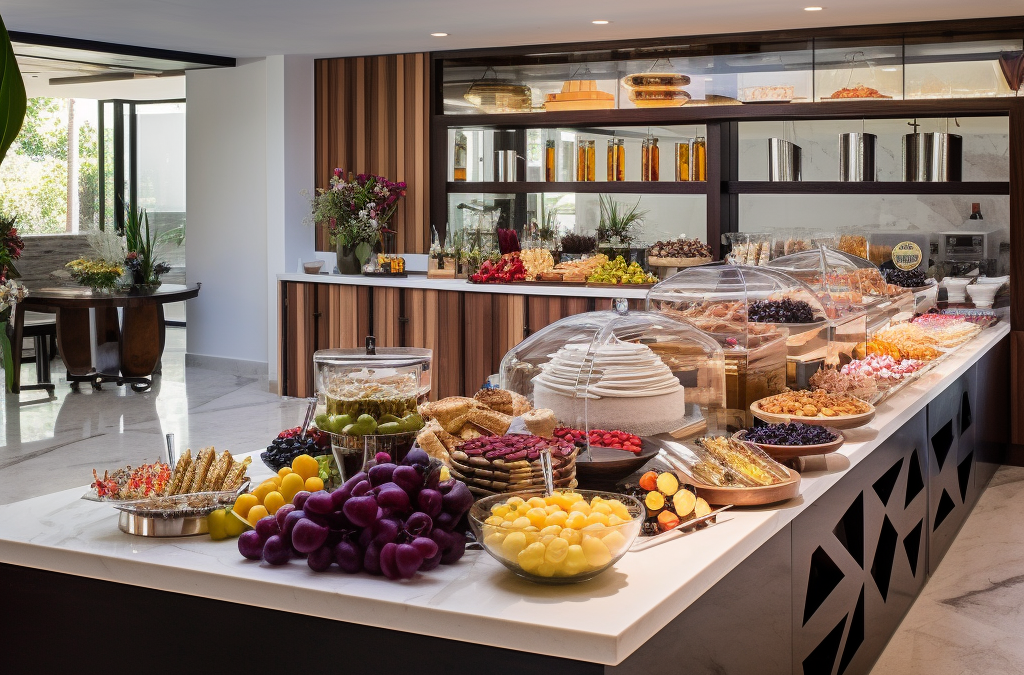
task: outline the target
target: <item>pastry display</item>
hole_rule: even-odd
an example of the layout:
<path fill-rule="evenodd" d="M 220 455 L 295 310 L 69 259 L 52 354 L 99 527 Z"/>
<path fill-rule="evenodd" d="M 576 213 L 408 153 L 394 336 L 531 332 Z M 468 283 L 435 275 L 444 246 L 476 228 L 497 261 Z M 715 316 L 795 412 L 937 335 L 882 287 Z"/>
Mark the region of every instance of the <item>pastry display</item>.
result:
<path fill-rule="evenodd" d="M 984 329 L 979 325 L 959 318 L 939 315 L 922 315 L 914 319 L 912 323 L 924 329 L 930 337 L 934 339 L 939 347 L 949 349 L 956 347 L 974 338 Z"/>
<path fill-rule="evenodd" d="M 835 442 L 841 436 L 826 427 L 803 424 L 799 422 L 792 423 L 773 424 L 757 427 L 746 430 L 744 440 L 757 444 L 784 446 L 797 446 L 822 445 Z"/>
<path fill-rule="evenodd" d="M 683 90 L 670 90 L 660 89 L 656 90 L 640 89 L 633 89 L 629 91 L 628 98 L 632 102 L 639 108 L 651 108 L 678 107 L 684 105 L 690 101 L 690 94 Z"/>
<path fill-rule="evenodd" d="M 719 487 L 751 487 L 775 485 L 790 479 L 789 471 L 755 446 L 724 437 L 723 436 L 699 438 L 697 444 L 702 452 L 697 452 L 698 462 L 691 467 L 694 477 L 707 485 Z"/>
<path fill-rule="evenodd" d="M 561 92 L 548 94 L 547 93 L 544 106 L 546 111 L 592 110 L 603 109 L 610 109 L 615 107 L 615 97 L 612 93 L 601 91 L 597 88 L 597 80 L 568 80 L 562 83 Z"/>
<path fill-rule="evenodd" d="M 842 235 L 836 245 L 837 250 L 866 259 L 868 258 L 868 247 L 866 237 L 858 235 Z"/>
<path fill-rule="evenodd" d="M 832 394 L 846 394 L 867 401 L 872 401 L 878 396 L 879 390 L 874 374 L 861 369 L 854 368 L 847 370 L 844 365 L 842 370 L 832 367 L 821 368 L 809 378 L 808 383 L 813 389 L 820 389 Z"/>
<path fill-rule="evenodd" d="M 488 408 L 505 415 L 516 416 L 523 415 L 531 409 L 529 401 L 519 393 L 497 388 L 489 388 L 478 391 L 472 399 Z"/>
<path fill-rule="evenodd" d="M 535 280 L 542 274 L 546 272 L 550 272 L 555 265 L 553 257 L 550 251 L 546 249 L 535 248 L 521 251 L 519 256 L 526 271 L 526 280 L 531 281 Z"/>
<path fill-rule="evenodd" d="M 908 323 L 902 323 L 887 327 L 876 332 L 868 343 L 866 350 L 867 354 L 877 353 L 888 354 L 894 358 L 906 358 L 927 361 L 934 360 L 940 356 L 937 339 L 919 325 Z"/>
<path fill-rule="evenodd" d="M 732 249 L 728 259 L 734 264 L 752 266 L 760 266 L 765 265 L 769 262 L 771 255 L 771 243 L 769 240 L 751 239 L 749 240 L 738 240 L 733 242 Z"/>
<path fill-rule="evenodd" d="M 803 390 L 786 392 L 761 399 L 756 403 L 760 411 L 773 415 L 782 415 L 798 417 L 822 417 L 827 418 L 863 414 L 871 411 L 871 406 L 865 402 L 846 394 L 832 394 L 820 389 L 813 391 Z"/>
<path fill-rule="evenodd" d="M 877 89 L 863 85 L 857 85 L 852 87 L 841 88 L 832 93 L 831 97 L 825 97 L 833 100 L 840 99 L 862 99 L 866 98 L 879 99 L 891 99 L 892 97 L 881 93 Z"/>
<path fill-rule="evenodd" d="M 740 90 L 740 100 L 745 103 L 754 102 L 786 102 L 791 101 L 794 97 L 795 87 L 792 85 L 770 85 L 762 86 L 746 87 Z"/>
<path fill-rule="evenodd" d="M 261 560 L 272 566 L 286 565 L 300 555 L 313 572 L 324 572 L 336 565 L 344 572 L 352 574 L 362 571 L 393 580 L 413 578 L 418 572 L 428 572 L 439 565 L 456 563 L 465 552 L 466 537 L 459 527 L 462 517 L 473 505 L 472 495 L 465 485 L 455 480 L 442 480 L 443 467 L 424 453 L 413 450 L 399 466 L 389 462 L 387 454 L 378 457 L 379 462 L 367 471 L 355 474 L 334 493 L 298 491 L 288 503 L 279 505 L 274 515 L 266 514 L 256 520 L 251 511 L 264 508 L 251 505 L 248 515 L 250 521 L 255 520 L 254 529 L 239 535 L 238 548 L 241 555 L 249 560 Z"/>
<path fill-rule="evenodd" d="M 570 424 L 577 420 L 592 420 L 596 425 L 618 429 L 643 436 L 669 432 L 677 429 L 685 407 L 684 389 L 668 367 L 649 347 L 641 344 L 617 341 L 599 346 L 568 344 L 559 349 L 533 380 L 535 406 L 553 409 L 559 421 Z"/>
<path fill-rule="evenodd" d="M 631 496 L 585 491 L 561 490 L 547 496 L 525 494 L 485 499 L 477 503 L 470 512 L 470 522 L 485 550 L 515 573 L 534 580 L 581 580 L 593 576 L 610 566 L 627 551 L 638 533 L 643 517 L 643 508 Z"/>
<path fill-rule="evenodd" d="M 675 73 L 650 72 L 627 75 L 622 80 L 622 84 L 627 88 L 653 91 L 662 90 L 679 90 L 691 83 L 691 77 Z"/>
<path fill-rule="evenodd" d="M 617 256 L 614 260 L 610 260 L 593 271 L 587 278 L 587 282 L 593 284 L 610 284 L 625 285 L 652 284 L 656 282 L 657 278 L 643 270 L 641 266 L 634 261 L 627 264 L 622 256 Z"/>
<path fill-rule="evenodd" d="M 557 419 L 551 409 L 532 409 L 522 414 L 522 419 L 528 430 L 531 434 L 544 438 L 551 438 L 556 437 L 555 431 L 557 426 Z"/>
<path fill-rule="evenodd" d="M 585 282 L 590 275 L 609 261 L 607 256 L 599 253 L 584 259 L 562 262 L 556 265 L 547 273 L 540 274 L 540 278 L 544 280 L 553 280 L 569 282 Z"/>
<path fill-rule="evenodd" d="M 464 94 L 464 98 L 470 103 L 478 107 L 486 113 L 530 112 L 532 105 L 532 92 L 530 87 L 516 83 L 495 79 L 482 79 L 473 83 Z"/>
<path fill-rule="evenodd" d="M 697 239 L 682 238 L 668 241 L 659 241 L 648 250 L 648 264 L 654 266 L 680 267 L 690 265 L 697 261 L 708 262 L 712 260 L 713 253 L 711 247 Z"/>
<path fill-rule="evenodd" d="M 669 531 L 688 521 L 711 514 L 711 508 L 705 500 L 697 496 L 693 487 L 682 483 L 673 471 L 652 470 L 643 474 L 637 484 L 627 485 L 624 490 L 643 504 L 645 508 L 646 518 L 640 535 L 650 536 Z M 710 523 L 702 523 L 702 527 Z"/>

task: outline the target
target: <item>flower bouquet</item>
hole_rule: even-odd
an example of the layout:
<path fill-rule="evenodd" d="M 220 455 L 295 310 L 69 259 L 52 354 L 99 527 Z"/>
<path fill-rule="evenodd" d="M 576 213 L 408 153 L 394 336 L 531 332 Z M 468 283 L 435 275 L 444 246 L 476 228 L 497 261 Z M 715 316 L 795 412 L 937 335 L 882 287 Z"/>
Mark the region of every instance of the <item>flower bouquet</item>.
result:
<path fill-rule="evenodd" d="M 361 266 L 366 264 L 373 252 L 374 245 L 379 243 L 383 250 L 383 233 L 389 232 L 388 223 L 397 210 L 400 198 L 405 195 L 406 182 L 393 182 L 382 176 L 363 174 L 344 176 L 342 169 L 335 169 L 329 188 L 318 188 L 313 200 L 313 222 L 327 223 L 331 241 L 337 247 L 339 272 L 358 274 Z"/>
<path fill-rule="evenodd" d="M 95 291 L 110 292 L 116 288 L 121 277 L 125 271 L 122 265 L 101 259 L 78 258 L 67 263 L 66 267 L 75 281 L 84 286 L 88 286 Z"/>

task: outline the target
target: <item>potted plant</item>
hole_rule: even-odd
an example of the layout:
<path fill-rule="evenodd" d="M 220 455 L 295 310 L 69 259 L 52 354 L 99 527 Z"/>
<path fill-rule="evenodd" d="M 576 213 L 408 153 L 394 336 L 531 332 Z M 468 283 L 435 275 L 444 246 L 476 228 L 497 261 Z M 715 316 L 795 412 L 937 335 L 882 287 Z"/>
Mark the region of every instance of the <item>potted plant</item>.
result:
<path fill-rule="evenodd" d="M 639 210 L 640 199 L 631 207 L 622 204 L 605 195 L 600 195 L 600 223 L 597 230 L 598 250 L 612 259 L 620 255 L 629 260 L 631 244 L 634 240 L 634 229 L 643 223 L 643 219 L 647 212 Z"/>
<path fill-rule="evenodd" d="M 150 227 L 147 211 L 141 208 L 136 211 L 129 204 L 125 204 L 125 267 L 130 275 L 130 288 L 136 292 L 150 291 L 160 286 L 160 277 L 170 270 L 170 266 L 156 259 L 157 234 Z"/>
<path fill-rule="evenodd" d="M 335 169 L 329 188 L 318 188 L 313 201 L 313 221 L 319 223 L 327 223 L 332 244 L 336 247 L 339 272 L 343 274 L 359 274 L 377 246 L 383 247 L 383 233 L 389 231 L 388 224 L 397 210 L 400 198 L 405 195 L 406 183 L 402 182 L 395 183 L 381 176 L 366 174 L 350 175 L 346 179 L 341 169 Z"/>

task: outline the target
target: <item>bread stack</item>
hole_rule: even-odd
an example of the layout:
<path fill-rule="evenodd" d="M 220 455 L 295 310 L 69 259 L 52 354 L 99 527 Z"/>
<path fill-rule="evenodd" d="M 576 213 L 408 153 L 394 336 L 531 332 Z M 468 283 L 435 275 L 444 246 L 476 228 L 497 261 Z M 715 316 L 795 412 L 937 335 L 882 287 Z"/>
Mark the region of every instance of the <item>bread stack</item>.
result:
<path fill-rule="evenodd" d="M 684 105 L 691 99 L 690 94 L 683 89 L 692 82 L 688 76 L 675 73 L 656 73 L 652 72 L 627 75 L 621 82 L 629 91 L 628 97 L 638 108 L 668 107 L 676 107 Z"/>
<path fill-rule="evenodd" d="M 203 448 L 193 459 L 190 448 L 178 460 L 164 494 L 168 496 L 238 489 L 245 480 L 248 466 L 251 462 L 251 458 L 247 457 L 237 462 L 227 450 L 218 455 L 213 447 Z"/>

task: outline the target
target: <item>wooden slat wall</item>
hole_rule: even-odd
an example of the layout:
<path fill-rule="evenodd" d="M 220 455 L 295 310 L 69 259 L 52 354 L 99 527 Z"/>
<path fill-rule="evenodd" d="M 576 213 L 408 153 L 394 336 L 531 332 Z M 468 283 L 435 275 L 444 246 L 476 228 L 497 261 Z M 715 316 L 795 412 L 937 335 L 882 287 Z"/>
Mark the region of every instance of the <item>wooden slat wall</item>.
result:
<path fill-rule="evenodd" d="M 589 298 L 557 297 L 530 296 L 528 300 L 528 324 L 531 335 L 560 319 L 570 315 L 586 312 L 590 310 Z"/>
<path fill-rule="evenodd" d="M 358 173 L 374 173 L 409 184 L 393 223 L 398 232 L 398 252 L 426 253 L 429 247 L 429 55 L 424 53 L 379 56 L 324 59 L 315 61 L 315 178 L 317 187 L 326 187 L 335 167 Z M 317 226 L 317 250 L 330 250 L 325 228 Z"/>
<path fill-rule="evenodd" d="M 402 288 L 373 287 L 373 334 L 376 338 L 376 345 L 382 347 L 402 347 L 401 324 L 401 298 Z"/>

